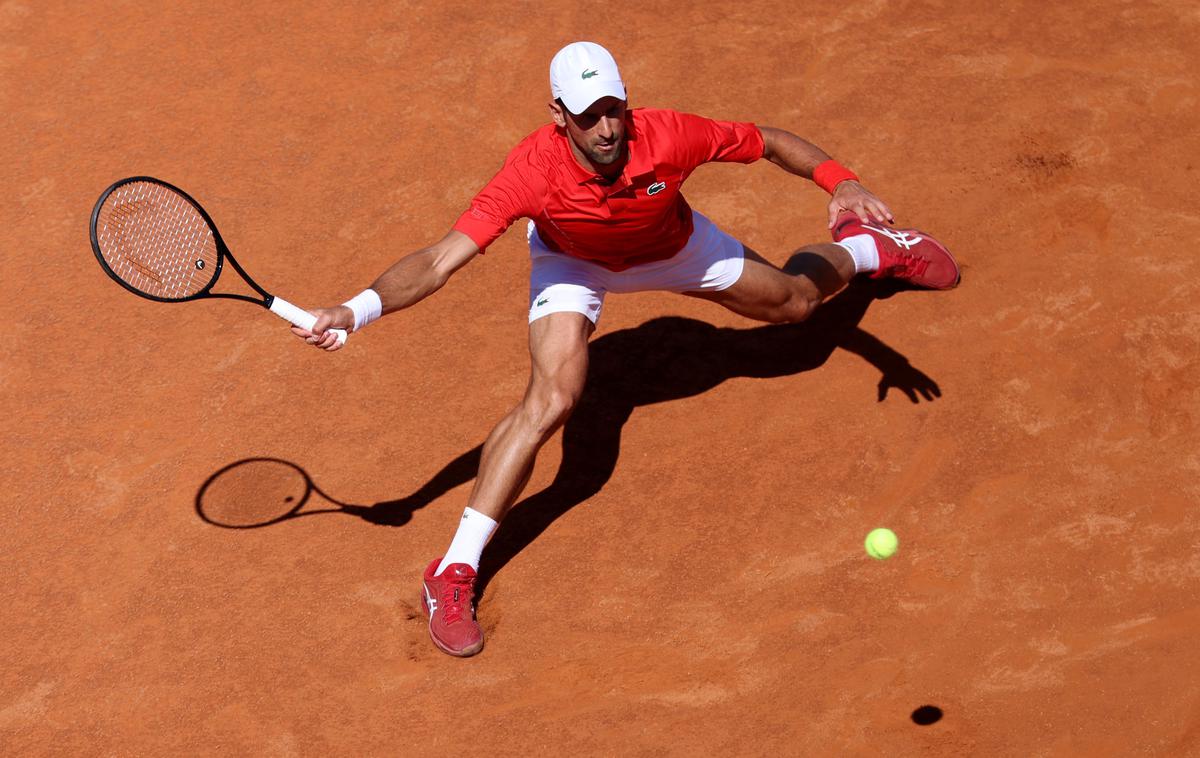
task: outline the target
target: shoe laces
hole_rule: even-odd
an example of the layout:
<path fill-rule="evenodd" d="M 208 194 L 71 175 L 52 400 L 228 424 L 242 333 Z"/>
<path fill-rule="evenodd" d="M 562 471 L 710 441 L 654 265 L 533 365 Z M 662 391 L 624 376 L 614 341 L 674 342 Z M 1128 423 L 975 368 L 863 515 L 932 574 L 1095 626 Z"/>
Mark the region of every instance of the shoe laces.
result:
<path fill-rule="evenodd" d="M 440 605 L 445 623 L 450 624 L 456 623 L 462 619 L 464 607 L 469 606 L 473 596 L 472 579 L 467 577 L 449 576 L 442 592 Z"/>

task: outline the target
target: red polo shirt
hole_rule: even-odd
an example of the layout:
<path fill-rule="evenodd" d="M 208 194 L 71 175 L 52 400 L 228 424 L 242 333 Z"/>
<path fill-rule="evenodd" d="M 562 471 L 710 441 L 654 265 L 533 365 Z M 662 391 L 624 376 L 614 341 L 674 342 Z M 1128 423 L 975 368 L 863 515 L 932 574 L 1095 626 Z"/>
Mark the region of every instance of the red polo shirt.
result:
<path fill-rule="evenodd" d="M 551 123 L 530 134 L 509 153 L 502 168 L 478 194 L 452 228 L 469 236 L 483 250 L 519 218 L 528 217 L 535 221 L 540 238 L 553 250 L 597 263 L 615 271 L 671 257 L 684 247 L 692 232 L 691 210 L 680 191 L 683 183 L 697 166 L 712 161 L 752 163 L 762 157 L 764 146 L 760 132 L 753 123 L 717 121 L 694 115 L 659 109 L 630 109 L 626 118 L 628 160 L 621 176 L 612 184 L 577 163 L 565 132 Z"/>

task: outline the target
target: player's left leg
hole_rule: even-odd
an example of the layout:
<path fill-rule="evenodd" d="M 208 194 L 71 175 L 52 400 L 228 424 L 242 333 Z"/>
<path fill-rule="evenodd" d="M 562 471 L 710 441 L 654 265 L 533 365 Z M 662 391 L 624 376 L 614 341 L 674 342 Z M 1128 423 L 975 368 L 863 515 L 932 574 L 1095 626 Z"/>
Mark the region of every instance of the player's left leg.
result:
<path fill-rule="evenodd" d="M 685 284 L 684 288 L 662 287 L 715 302 L 741 315 L 758 320 L 779 323 L 804 321 L 823 301 L 843 288 L 857 274 L 870 273 L 873 278 L 888 278 L 927 289 L 952 289 L 961 280 L 958 265 L 946 247 L 926 233 L 913 229 L 898 229 L 861 222 L 853 212 L 844 211 L 838 218 L 833 229 L 834 242 L 809 245 L 795 252 L 780 269 L 720 230 L 698 213 L 694 213 L 696 232 L 677 257 L 683 261 L 674 271 Z M 700 267 L 706 272 L 701 278 L 693 275 Z M 686 285 L 689 275 L 693 276 L 692 285 Z"/>
<path fill-rule="evenodd" d="M 685 294 L 715 302 L 741 315 L 757 320 L 775 323 L 791 323 L 806 320 L 823 301 L 843 288 L 856 273 L 855 261 L 843 246 L 831 243 L 809 245 L 795 252 L 781 270 L 748 247 L 743 246 L 744 261 L 741 275 L 733 285 L 721 290 L 692 291 Z"/>

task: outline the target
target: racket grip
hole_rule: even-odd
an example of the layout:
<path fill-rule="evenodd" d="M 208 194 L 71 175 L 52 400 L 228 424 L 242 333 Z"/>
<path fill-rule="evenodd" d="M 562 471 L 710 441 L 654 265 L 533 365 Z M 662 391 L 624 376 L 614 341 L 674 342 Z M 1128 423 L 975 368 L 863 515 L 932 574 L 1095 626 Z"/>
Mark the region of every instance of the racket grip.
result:
<path fill-rule="evenodd" d="M 278 296 L 274 296 L 270 305 L 269 310 L 292 324 L 311 331 L 316 324 L 317 318 L 308 312 L 284 300 Z M 331 329 L 336 336 L 339 344 L 345 344 L 347 337 L 347 331 L 340 329 Z"/>

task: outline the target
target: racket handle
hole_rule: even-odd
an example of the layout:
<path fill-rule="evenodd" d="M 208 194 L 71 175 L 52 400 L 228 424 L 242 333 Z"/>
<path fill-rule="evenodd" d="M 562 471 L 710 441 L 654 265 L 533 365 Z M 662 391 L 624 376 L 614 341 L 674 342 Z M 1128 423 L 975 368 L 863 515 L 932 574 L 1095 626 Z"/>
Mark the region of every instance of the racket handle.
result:
<path fill-rule="evenodd" d="M 311 331 L 316 324 L 317 318 L 308 312 L 284 300 L 278 296 L 274 296 L 270 305 L 269 310 L 289 322 L 304 329 Z M 331 329 L 336 336 L 339 344 L 345 344 L 347 337 L 347 331 L 340 329 Z"/>

